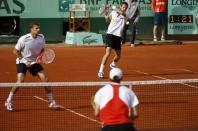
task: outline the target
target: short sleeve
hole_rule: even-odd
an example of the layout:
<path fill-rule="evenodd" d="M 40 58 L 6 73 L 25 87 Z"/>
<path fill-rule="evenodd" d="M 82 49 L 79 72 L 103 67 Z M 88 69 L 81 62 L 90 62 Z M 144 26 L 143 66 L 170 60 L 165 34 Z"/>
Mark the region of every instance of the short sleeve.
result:
<path fill-rule="evenodd" d="M 43 34 L 38 34 L 41 36 L 42 40 L 43 48 L 47 47 L 46 46 L 46 42 L 45 38 Z"/>
<path fill-rule="evenodd" d="M 118 15 L 116 11 L 113 10 L 110 15 L 111 18 L 114 22 L 116 20 L 117 16 Z"/>
<path fill-rule="evenodd" d="M 138 105 L 139 103 L 138 99 L 135 93 L 131 90 L 129 91 L 130 95 L 130 107 L 134 107 Z"/>
<path fill-rule="evenodd" d="M 43 44 L 46 44 L 45 38 L 43 34 L 39 34 L 42 36 L 43 40 Z"/>
<path fill-rule="evenodd" d="M 94 99 L 94 103 L 98 105 L 100 105 L 100 97 L 101 99 L 100 94 L 100 90 L 96 92 Z"/>
<path fill-rule="evenodd" d="M 16 50 L 20 50 L 19 51 L 23 49 L 25 45 L 24 42 L 24 37 L 20 37 L 22 38 L 18 38 L 20 39 L 18 40 L 16 45 L 15 46 Z"/>

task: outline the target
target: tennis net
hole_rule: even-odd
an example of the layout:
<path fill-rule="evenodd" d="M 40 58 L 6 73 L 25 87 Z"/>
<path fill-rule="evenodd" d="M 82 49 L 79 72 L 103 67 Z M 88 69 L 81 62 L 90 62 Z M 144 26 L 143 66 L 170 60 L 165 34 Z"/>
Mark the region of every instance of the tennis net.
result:
<path fill-rule="evenodd" d="M 93 115 L 93 110 L 91 104 L 91 99 L 98 89 L 110 82 L 49 82 L 47 83 L 0 83 L 0 129 L 5 130 L 35 131 L 36 130 L 53 130 L 84 131 L 98 131 L 100 127 L 100 120 Z M 198 130 L 198 123 L 197 125 L 198 117 L 198 79 L 184 79 L 182 80 L 165 80 L 143 81 L 125 81 L 121 84 L 131 87 L 137 96 L 140 102 L 138 108 L 139 118 L 135 121 L 135 125 L 138 130 L 165 131 L 175 131 L 179 130 L 184 131 L 193 131 Z M 51 86 L 56 102 L 65 108 L 65 110 L 56 111 L 48 109 L 48 104 L 47 97 L 42 87 L 46 87 Z M 8 112 L 4 106 L 4 103 L 10 91 L 12 86 L 17 86 L 21 87 L 20 89 L 14 97 L 13 103 L 15 111 L 13 112 Z"/>

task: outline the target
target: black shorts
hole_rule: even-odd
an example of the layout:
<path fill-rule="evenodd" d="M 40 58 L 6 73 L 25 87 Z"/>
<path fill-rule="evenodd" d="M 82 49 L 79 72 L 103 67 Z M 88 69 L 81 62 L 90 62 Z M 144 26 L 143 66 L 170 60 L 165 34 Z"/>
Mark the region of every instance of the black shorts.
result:
<path fill-rule="evenodd" d="M 110 47 L 115 50 L 121 50 L 121 44 L 122 38 L 111 34 L 107 34 L 106 39 L 106 47 Z"/>
<path fill-rule="evenodd" d="M 112 125 L 105 126 L 100 130 L 102 131 L 136 131 L 136 130 L 132 123 L 126 123 L 122 124 Z"/>
<path fill-rule="evenodd" d="M 27 66 L 23 63 L 18 63 L 20 64 L 16 64 L 17 68 L 17 73 L 21 73 L 26 74 L 27 70 L 34 76 L 36 76 L 39 72 L 43 70 L 43 69 L 42 65 L 38 64 L 33 64 L 33 65 L 29 67 L 25 67 Z"/>

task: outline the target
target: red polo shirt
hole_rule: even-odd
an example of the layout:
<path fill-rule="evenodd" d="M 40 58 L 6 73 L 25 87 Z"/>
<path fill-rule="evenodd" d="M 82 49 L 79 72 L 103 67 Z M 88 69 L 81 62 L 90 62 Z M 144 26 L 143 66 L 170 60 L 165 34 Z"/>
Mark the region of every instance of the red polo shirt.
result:
<path fill-rule="evenodd" d="M 167 2 L 167 0 L 152 0 L 152 6 L 154 10 L 154 12 L 166 12 Z"/>

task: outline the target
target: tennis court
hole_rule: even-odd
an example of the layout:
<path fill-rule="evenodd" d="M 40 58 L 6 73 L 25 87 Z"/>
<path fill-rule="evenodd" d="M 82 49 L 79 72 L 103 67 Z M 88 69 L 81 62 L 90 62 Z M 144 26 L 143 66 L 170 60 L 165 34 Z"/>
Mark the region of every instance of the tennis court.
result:
<path fill-rule="evenodd" d="M 57 102 L 66 108 L 66 110 L 56 111 L 48 109 L 46 98 L 43 88 L 39 87 L 25 87 L 19 90 L 19 91 L 14 99 L 14 104 L 15 112 L 9 112 L 4 108 L 4 103 L 11 88 L 9 87 L 0 87 L 0 129 L 3 131 L 14 131 L 18 130 L 23 131 L 29 130 L 31 131 L 40 130 L 56 130 L 61 131 L 65 130 L 70 131 L 98 131 L 100 125 L 99 121 L 93 114 L 93 110 L 90 101 L 90 97 L 102 86 L 54 86 L 52 87 L 55 98 Z M 198 130 L 197 120 L 198 122 L 198 102 L 198 83 L 193 82 L 186 84 L 164 84 L 133 86 L 134 91 L 137 93 L 140 103 L 138 110 L 140 116 L 135 123 L 138 130 L 161 131 L 194 131 Z M 198 52 L 197 54 L 198 45 L 194 43 L 185 43 L 181 45 L 149 45 L 139 46 L 132 48 L 126 45 L 122 49 L 122 57 L 118 65 L 124 72 L 124 81 L 140 81 L 163 80 L 190 79 L 198 79 Z M 105 52 L 104 47 L 79 47 L 59 45 L 52 45 L 48 46 L 56 51 L 56 58 L 54 63 L 44 66 L 51 82 L 107 82 L 109 69 L 108 66 L 105 70 L 105 77 L 102 81 L 97 78 L 97 73 L 102 56 Z M 16 82 L 15 57 L 12 53 L 13 47 L 2 47 L 0 50 L 1 54 L 0 59 L 0 79 L 0 83 L 9 82 Z M 26 82 L 38 82 L 38 79 L 34 78 L 29 74 L 27 73 Z M 109 60 L 107 66 L 111 63 Z"/>

